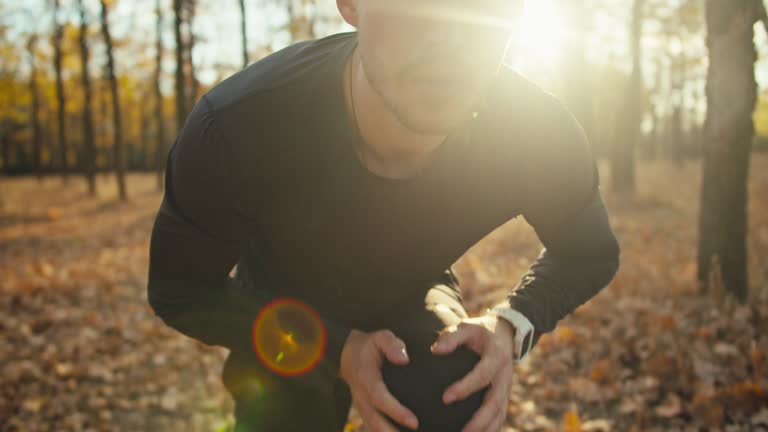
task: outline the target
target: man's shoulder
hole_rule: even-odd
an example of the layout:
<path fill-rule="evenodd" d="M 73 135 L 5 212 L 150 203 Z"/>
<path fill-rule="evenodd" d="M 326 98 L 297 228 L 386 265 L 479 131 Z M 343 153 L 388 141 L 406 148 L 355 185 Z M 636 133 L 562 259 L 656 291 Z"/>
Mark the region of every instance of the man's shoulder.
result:
<path fill-rule="evenodd" d="M 288 91 L 314 79 L 321 78 L 322 74 L 340 54 L 340 48 L 356 38 L 354 31 L 330 35 L 322 38 L 297 42 L 264 57 L 218 83 L 206 93 L 206 98 L 211 109 L 217 111 L 249 102 L 259 95 L 275 90 L 284 89 Z"/>
<path fill-rule="evenodd" d="M 563 147 L 583 147 L 588 145 L 583 127 L 568 108 L 560 99 L 531 80 L 507 65 L 502 65 L 488 95 L 487 116 L 488 128 L 496 131 L 497 138 L 506 146 L 511 146 L 531 152 L 551 153 L 551 150 Z"/>
<path fill-rule="evenodd" d="M 511 125 L 531 126 L 564 115 L 567 109 L 554 94 L 546 90 L 507 64 L 502 64 L 494 81 L 489 94 L 489 108 L 499 117 L 503 117 L 507 120 L 502 124 Z"/>
<path fill-rule="evenodd" d="M 510 165 L 529 179 L 545 186 L 549 185 L 553 191 L 586 181 L 591 184 L 593 161 L 591 145 L 582 126 L 568 108 L 554 95 L 510 67 L 505 65 L 500 70 L 488 98 L 488 113 L 483 130 L 490 131 L 489 142 L 482 144 L 489 147 L 497 163 L 509 169 Z"/>

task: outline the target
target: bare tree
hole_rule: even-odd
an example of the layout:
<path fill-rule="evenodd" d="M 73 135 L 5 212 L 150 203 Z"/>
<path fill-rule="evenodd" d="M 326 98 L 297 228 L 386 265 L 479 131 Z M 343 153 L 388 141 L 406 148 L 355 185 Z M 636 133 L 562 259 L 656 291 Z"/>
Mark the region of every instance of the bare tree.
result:
<path fill-rule="evenodd" d="M 105 0 L 100 0 L 101 6 L 101 25 L 107 53 L 107 66 L 106 71 L 111 93 L 113 117 L 113 138 L 114 160 L 114 166 L 118 187 L 119 197 L 121 201 L 127 200 L 127 195 L 125 183 L 125 173 L 122 146 L 122 137 L 119 92 L 115 71 L 115 65 L 113 51 L 113 44 L 110 32 L 108 17 L 108 9 Z"/>
<path fill-rule="evenodd" d="M 156 0 L 156 59 L 154 81 L 155 105 L 156 135 L 155 163 L 157 186 L 158 191 L 163 191 L 163 172 L 164 158 L 166 146 L 165 129 L 165 122 L 163 110 L 163 97 L 160 83 L 162 75 L 162 62 L 163 54 L 162 31 L 162 17 L 161 0 Z"/>
<path fill-rule="evenodd" d="M 247 18 L 245 4 L 245 0 L 239 0 L 239 3 L 241 15 L 241 28 L 242 48 L 242 52 L 243 68 L 247 67 L 249 62 L 248 57 L 247 34 Z"/>
<path fill-rule="evenodd" d="M 280 7 L 284 7 L 288 17 L 287 22 L 280 28 L 289 32 L 292 41 L 296 41 L 316 38 L 315 29 L 315 24 L 322 18 L 318 16 L 318 8 L 315 0 L 271 0 L 272 3 Z M 313 11 L 308 14 L 307 9 Z"/>
<path fill-rule="evenodd" d="M 152 140 L 151 135 L 151 118 L 153 114 L 151 110 L 144 109 L 143 102 L 151 99 L 150 93 L 155 91 L 152 87 L 136 93 L 136 98 L 132 104 L 139 122 L 139 134 L 140 160 L 138 160 L 137 168 L 141 170 L 149 169 L 154 170 L 155 166 L 154 161 L 156 157 L 150 156 Z"/>
<path fill-rule="evenodd" d="M 56 85 L 55 84 L 58 109 L 58 138 L 60 150 L 60 165 L 63 181 L 66 183 L 68 179 L 68 170 L 66 124 L 65 118 L 66 106 L 62 73 L 62 49 L 63 27 L 59 21 L 60 7 L 60 0 L 53 0 L 53 32 L 52 43 L 54 50 L 54 56 L 53 56 Z"/>
<path fill-rule="evenodd" d="M 187 115 L 185 87 L 184 62 L 184 43 L 181 30 L 183 17 L 182 14 L 184 0 L 173 0 L 174 20 L 174 32 L 176 47 L 175 46 L 176 61 L 175 84 L 175 90 L 177 130 L 182 128 Z"/>
<path fill-rule="evenodd" d="M 85 149 L 85 174 L 87 179 L 90 195 L 96 195 L 96 152 L 94 140 L 92 104 L 93 95 L 89 71 L 88 70 L 90 55 L 87 39 L 88 24 L 87 19 L 86 12 L 83 0 L 78 0 L 78 6 L 80 14 L 80 26 L 78 38 L 80 51 L 81 65 L 81 79 L 84 95 L 84 103 L 82 116 L 83 124 L 83 134 Z"/>
<path fill-rule="evenodd" d="M 761 0 L 706 0 L 707 44 L 710 58 L 706 90 L 707 98 L 707 113 L 703 134 L 704 158 L 699 227 L 698 276 L 702 292 L 720 286 L 743 302 L 748 298 L 748 279 L 746 242 L 747 226 L 747 183 L 751 146 L 754 134 L 753 112 L 757 102 L 757 86 L 755 76 L 755 63 L 757 59 L 754 43 L 754 24 L 761 20 L 766 21 L 766 12 Z"/>
<path fill-rule="evenodd" d="M 31 98 L 30 117 L 32 134 L 33 156 L 33 167 L 37 174 L 38 178 L 42 178 L 41 161 L 42 149 L 41 144 L 40 117 L 39 119 L 40 107 L 37 80 L 36 48 L 37 38 L 37 34 L 32 34 L 29 38 L 27 44 L 27 49 L 29 56 L 29 65 L 30 69 L 28 86 Z"/>
<path fill-rule="evenodd" d="M 193 29 L 193 24 L 195 19 L 197 8 L 197 0 L 185 0 L 185 10 L 184 17 L 186 32 L 186 40 L 184 44 L 184 51 L 187 74 L 186 76 L 188 85 L 185 89 L 187 99 L 186 106 L 189 110 L 195 104 L 200 86 L 197 78 L 193 56 L 194 47 L 197 41 L 197 37 Z"/>
<path fill-rule="evenodd" d="M 586 58 L 587 44 L 587 37 L 592 18 L 589 14 L 595 9 L 590 7 L 590 2 L 586 0 L 561 0 L 559 4 L 565 18 L 565 26 L 568 30 L 569 37 L 564 39 L 565 48 L 563 52 L 563 62 L 562 74 L 564 98 L 568 106 L 583 127 L 591 142 L 595 141 L 594 125 L 593 100 L 594 93 L 591 82 L 593 74 L 589 63 Z"/>
<path fill-rule="evenodd" d="M 635 191 L 635 150 L 640 136 L 643 111 L 643 89 L 641 44 L 643 24 L 643 8 L 646 0 L 634 0 L 632 19 L 630 44 L 633 62 L 633 66 L 629 81 L 627 85 L 626 96 L 619 119 L 619 127 L 615 135 L 611 163 L 611 177 L 613 190 L 624 196 L 633 196 Z"/>

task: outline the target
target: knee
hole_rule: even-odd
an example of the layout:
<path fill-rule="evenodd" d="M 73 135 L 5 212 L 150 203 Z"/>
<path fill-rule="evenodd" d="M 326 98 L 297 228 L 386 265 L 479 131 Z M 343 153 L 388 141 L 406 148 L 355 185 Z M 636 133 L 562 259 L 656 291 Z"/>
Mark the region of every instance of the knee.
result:
<path fill-rule="evenodd" d="M 445 405 L 442 400 L 442 396 L 447 387 L 469 373 L 480 359 L 479 355 L 463 346 L 458 347 L 453 353 L 439 355 L 431 353 L 428 344 L 422 342 L 416 346 L 407 343 L 410 361 L 407 365 L 399 366 L 385 361 L 382 371 L 384 381 L 393 396 L 405 406 L 412 410 L 419 420 L 419 431 L 428 432 L 459 432 L 470 420 L 475 411 L 481 406 L 485 389 L 477 392 L 462 400 Z M 408 428 L 393 422 L 400 431 L 411 431 Z"/>

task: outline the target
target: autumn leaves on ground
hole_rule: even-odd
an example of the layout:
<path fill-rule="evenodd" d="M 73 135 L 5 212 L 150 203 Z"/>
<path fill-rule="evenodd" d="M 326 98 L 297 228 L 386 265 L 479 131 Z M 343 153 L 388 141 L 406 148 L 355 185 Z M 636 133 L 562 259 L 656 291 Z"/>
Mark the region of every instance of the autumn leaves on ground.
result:
<path fill-rule="evenodd" d="M 147 305 L 145 296 L 150 228 L 161 198 L 152 175 L 131 174 L 128 182 L 131 202 L 117 203 L 113 177 L 100 177 L 100 198 L 90 198 L 80 177 L 63 184 L 59 178 L 0 178 L 0 431 L 219 431 L 231 424 L 232 402 L 218 378 L 226 350 L 202 345 L 164 326 Z M 638 197 L 629 203 L 603 191 L 622 250 L 622 268 L 610 286 L 561 322 L 557 330 L 544 336 L 526 362 L 519 364 L 509 407 L 509 430 L 531 431 L 718 430 L 768 430 L 768 201 L 768 156 L 754 155 L 750 187 L 749 242 L 752 297 L 748 305 L 737 305 L 714 296 L 698 297 L 695 282 L 695 249 L 700 165 L 691 161 L 679 167 L 670 162 L 641 163 Z M 541 247 L 530 228 L 517 218 L 479 242 L 455 266 L 471 314 L 478 313 L 512 289 Z M 347 430 L 364 431 L 353 411 Z"/>

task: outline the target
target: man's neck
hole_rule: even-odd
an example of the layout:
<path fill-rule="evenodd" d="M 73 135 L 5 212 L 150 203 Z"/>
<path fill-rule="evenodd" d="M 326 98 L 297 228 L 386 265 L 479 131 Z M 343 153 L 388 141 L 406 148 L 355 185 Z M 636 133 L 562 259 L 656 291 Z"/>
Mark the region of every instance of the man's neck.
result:
<path fill-rule="evenodd" d="M 343 79 L 348 110 L 354 114 L 362 139 L 359 149 L 361 162 L 372 171 L 387 177 L 409 177 L 417 173 L 428 163 L 434 150 L 445 140 L 446 136 L 419 134 L 405 127 L 388 108 L 380 96 L 370 85 L 355 48 L 347 63 Z"/>

